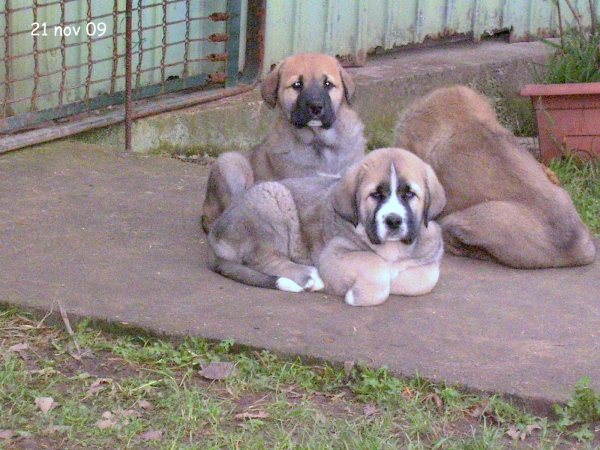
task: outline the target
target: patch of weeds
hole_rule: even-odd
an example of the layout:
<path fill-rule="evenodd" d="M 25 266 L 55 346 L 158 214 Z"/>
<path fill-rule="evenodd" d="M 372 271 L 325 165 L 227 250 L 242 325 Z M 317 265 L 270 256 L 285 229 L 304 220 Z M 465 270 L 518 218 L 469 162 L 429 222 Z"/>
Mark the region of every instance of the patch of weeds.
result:
<path fill-rule="evenodd" d="M 589 387 L 590 380 L 587 375 L 578 380 L 574 387 L 572 399 L 563 406 L 555 404 L 554 408 L 559 420 L 556 425 L 558 429 L 580 440 L 589 440 L 595 438 L 595 431 L 589 427 L 597 426 L 600 430 L 600 393 L 596 393 L 593 389 Z"/>
<path fill-rule="evenodd" d="M 44 448 L 79 449 L 147 448 L 166 449 L 289 449 L 293 448 L 322 449 L 431 449 L 558 448 L 573 448 L 577 435 L 569 435 L 567 440 L 548 419 L 535 417 L 493 396 L 470 395 L 444 383 L 431 383 L 417 376 L 411 379 L 397 378 L 384 368 L 371 369 L 349 361 L 340 368 L 326 363 L 308 364 L 298 359 L 283 359 L 270 352 L 245 349 L 230 339 L 215 344 L 193 337 L 177 344 L 149 337 L 115 336 L 90 328 L 85 321 L 69 332 L 35 321 L 17 311 L 0 309 L 0 446 L 7 449 Z M 576 401 L 565 413 L 572 422 L 590 394 L 583 387 Z M 204 370 L 213 363 L 236 368 L 223 377 L 211 378 Z"/>
<path fill-rule="evenodd" d="M 549 166 L 558 176 L 564 189 L 568 192 L 573 201 L 575 207 L 583 220 L 594 234 L 600 235 L 600 160 L 594 159 L 583 161 L 579 160 L 574 155 L 560 160 L 551 160 Z"/>

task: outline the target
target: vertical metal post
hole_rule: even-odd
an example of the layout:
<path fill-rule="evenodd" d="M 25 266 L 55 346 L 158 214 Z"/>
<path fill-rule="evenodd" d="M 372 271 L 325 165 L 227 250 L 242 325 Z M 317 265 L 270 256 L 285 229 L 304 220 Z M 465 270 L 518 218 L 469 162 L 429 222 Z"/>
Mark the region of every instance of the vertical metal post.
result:
<path fill-rule="evenodd" d="M 31 107 L 33 110 L 37 109 L 37 99 L 39 83 L 40 76 L 39 63 L 39 58 L 38 41 L 37 36 L 33 36 L 33 48 L 34 70 L 34 81 L 33 88 L 31 96 Z M 38 5 L 37 1 L 33 1 L 33 21 L 37 23 L 38 9 Z"/>
<path fill-rule="evenodd" d="M 239 69 L 238 65 L 239 61 L 240 33 L 241 0 L 229 0 L 227 6 L 227 12 L 229 17 L 227 21 L 227 30 L 228 38 L 226 46 L 227 58 L 226 77 L 226 87 L 229 88 L 237 85 Z"/>
<path fill-rule="evenodd" d="M 126 9 L 125 13 L 126 23 L 125 73 L 125 150 L 128 155 L 131 151 L 131 135 L 132 113 L 132 48 L 132 6 L 133 0 L 126 0 Z"/>
<path fill-rule="evenodd" d="M 8 1 L 6 2 L 5 17 L 4 44 L 4 92 L 2 114 L 2 119 L 4 119 L 10 115 L 11 111 L 11 73 L 10 66 L 11 68 L 10 35 L 11 11 Z"/>

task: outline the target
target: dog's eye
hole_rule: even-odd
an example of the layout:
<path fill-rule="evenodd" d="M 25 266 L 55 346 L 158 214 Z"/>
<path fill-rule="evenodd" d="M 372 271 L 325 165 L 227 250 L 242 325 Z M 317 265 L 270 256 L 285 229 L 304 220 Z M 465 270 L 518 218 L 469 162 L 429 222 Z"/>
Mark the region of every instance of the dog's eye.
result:
<path fill-rule="evenodd" d="M 412 191 L 408 190 L 403 193 L 402 194 L 402 198 L 407 201 L 408 201 L 416 197 L 416 194 Z"/>
<path fill-rule="evenodd" d="M 303 88 L 303 84 L 302 81 L 297 81 L 293 83 L 291 87 L 296 90 L 301 90 Z"/>
<path fill-rule="evenodd" d="M 333 83 L 331 81 L 327 80 L 325 80 L 323 84 L 323 85 L 326 89 L 330 89 L 334 87 Z"/>
<path fill-rule="evenodd" d="M 384 193 L 378 190 L 371 193 L 370 196 L 372 198 L 378 202 L 379 202 L 385 199 L 385 197 Z"/>

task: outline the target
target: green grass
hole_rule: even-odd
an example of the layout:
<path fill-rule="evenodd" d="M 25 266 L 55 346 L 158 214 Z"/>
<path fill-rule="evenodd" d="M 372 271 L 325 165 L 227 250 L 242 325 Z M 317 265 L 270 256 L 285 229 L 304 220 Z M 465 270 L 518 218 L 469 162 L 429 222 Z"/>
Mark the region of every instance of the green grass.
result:
<path fill-rule="evenodd" d="M 546 84 L 596 82 L 600 81 L 600 73 L 598 66 L 600 59 L 600 29 L 590 33 L 582 32 L 575 28 L 568 28 L 562 36 L 561 45 L 544 39 L 539 39 L 556 49 L 544 66 L 543 76 L 534 72 L 535 81 Z"/>
<path fill-rule="evenodd" d="M 80 324 L 72 335 L 57 327 L 48 326 L 13 309 L 0 309 L 0 447 L 8 449 L 43 448 L 80 449 L 151 449 L 418 449 L 593 448 L 599 424 L 594 412 L 596 396 L 582 381 L 569 405 L 557 406 L 560 420 L 535 416 L 494 396 L 480 396 L 463 393 L 455 386 L 430 383 L 418 377 L 408 380 L 394 377 L 384 367 L 376 370 L 351 363 L 339 368 L 326 364 L 306 364 L 297 359 L 284 360 L 271 353 L 240 349 L 231 340 L 215 344 L 198 339 L 188 339 L 178 344 L 151 338 L 117 337 Z M 224 362 L 236 370 L 220 381 L 203 378 L 198 371 L 213 362 Z M 50 410 L 41 410 L 38 399 L 52 397 Z"/>
<path fill-rule="evenodd" d="M 552 160 L 549 167 L 558 175 L 562 186 L 570 195 L 576 208 L 583 220 L 594 234 L 600 235 L 600 161 L 596 160 L 580 161 L 573 157 L 569 157 L 562 160 Z"/>

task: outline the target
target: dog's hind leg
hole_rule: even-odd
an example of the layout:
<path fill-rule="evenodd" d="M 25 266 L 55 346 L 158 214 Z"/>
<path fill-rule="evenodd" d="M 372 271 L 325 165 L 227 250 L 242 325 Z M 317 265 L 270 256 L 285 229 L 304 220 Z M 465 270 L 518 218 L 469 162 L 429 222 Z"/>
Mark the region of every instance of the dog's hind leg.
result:
<path fill-rule="evenodd" d="M 453 213 L 439 220 L 443 230 L 445 248 L 449 253 L 479 259 L 492 260 L 512 267 L 526 269 L 571 266 L 591 263 L 594 259 L 595 249 L 586 228 L 575 214 L 571 218 L 561 217 L 543 217 L 524 205 L 515 202 L 501 201 L 489 201 Z"/>
<path fill-rule="evenodd" d="M 273 289 L 277 289 L 290 292 L 317 291 L 323 289 L 324 285 L 317 271 L 314 267 L 297 264 L 283 258 L 270 261 L 269 264 L 261 264 L 259 268 L 254 265 L 248 266 L 235 261 L 213 256 L 210 262 L 211 270 L 233 280 L 252 286 Z"/>
<path fill-rule="evenodd" d="M 213 257 L 210 262 L 210 269 L 223 276 L 238 282 L 257 287 L 273 289 L 279 289 L 280 285 L 285 286 L 289 286 L 288 279 L 280 280 L 279 277 L 263 273 L 240 263 L 218 257 Z M 300 288 L 297 292 L 301 292 Z"/>
<path fill-rule="evenodd" d="M 323 283 L 315 268 L 301 263 L 309 263 L 306 249 L 303 243 L 300 231 L 300 223 L 292 194 L 283 184 L 276 182 L 264 182 L 256 185 L 235 199 L 231 205 L 212 224 L 208 238 L 210 253 L 209 263 L 212 270 L 231 279 L 253 286 L 299 292 L 306 290 L 315 291 L 323 288 Z"/>
<path fill-rule="evenodd" d="M 244 155 L 238 152 L 226 152 L 219 156 L 211 168 L 208 180 L 207 188 L 202 210 L 201 224 L 204 232 L 208 234 L 210 226 L 222 213 L 231 202 L 234 197 L 244 192 L 252 186 L 254 182 L 254 175 L 249 161 Z"/>

